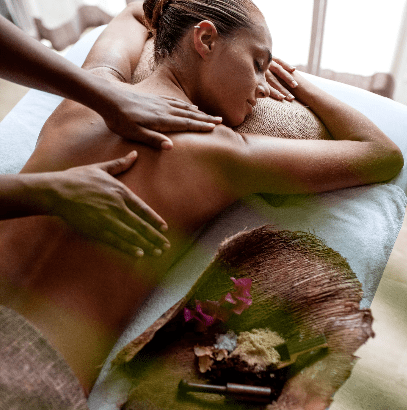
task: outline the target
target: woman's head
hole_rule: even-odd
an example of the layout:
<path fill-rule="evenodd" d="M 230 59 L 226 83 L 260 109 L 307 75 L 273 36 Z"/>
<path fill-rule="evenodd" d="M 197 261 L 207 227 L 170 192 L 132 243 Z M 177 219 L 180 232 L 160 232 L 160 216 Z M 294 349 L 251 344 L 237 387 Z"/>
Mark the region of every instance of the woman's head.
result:
<path fill-rule="evenodd" d="M 242 123 L 247 115 L 251 113 L 258 98 L 269 96 L 269 88 L 265 75 L 271 61 L 271 36 L 263 16 L 251 0 L 145 0 L 144 7 L 147 22 L 155 31 L 155 61 L 167 60 L 177 73 L 175 76 L 190 100 L 202 110 L 210 114 L 222 116 L 225 125 L 236 126 Z"/>
<path fill-rule="evenodd" d="M 259 12 L 256 6 L 249 0 L 145 0 L 143 6 L 147 25 L 155 34 L 155 45 L 154 54 L 156 61 L 172 54 L 172 53 L 188 30 L 201 21 L 208 20 L 212 22 L 216 28 L 220 36 L 225 37 L 232 35 L 236 30 L 249 27 L 253 24 L 250 14 L 251 10 Z"/>

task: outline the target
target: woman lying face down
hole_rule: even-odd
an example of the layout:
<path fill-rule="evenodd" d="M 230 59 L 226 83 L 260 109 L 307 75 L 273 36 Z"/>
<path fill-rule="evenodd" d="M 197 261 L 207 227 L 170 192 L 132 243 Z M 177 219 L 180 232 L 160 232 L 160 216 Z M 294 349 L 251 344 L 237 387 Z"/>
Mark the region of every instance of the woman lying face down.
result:
<path fill-rule="evenodd" d="M 314 86 L 296 73 L 292 74 L 299 86 L 290 90 L 299 101 L 309 106 L 327 127 L 334 140 L 327 141 L 285 140 L 268 135 L 240 134 L 229 128 L 244 121 L 258 99 L 270 95 L 266 75 L 272 52 L 271 38 L 263 16 L 249 0 L 193 0 L 155 1 L 146 0 L 144 4 L 147 25 L 153 29 L 157 39 L 155 52 L 158 65 L 154 73 L 140 84 L 131 85 L 131 78 L 148 35 L 141 8 L 137 3 L 130 4 L 103 32 L 89 54 L 84 66 L 95 74 L 116 82 L 127 92 L 131 89 L 179 98 L 195 104 L 209 113 L 223 117 L 225 125 L 218 125 L 209 133 L 180 132 L 170 135 L 174 144 L 173 150 L 163 152 L 126 140 L 112 133 L 96 113 L 74 102 L 65 100 L 52 115 L 44 126 L 35 150 L 22 172 L 48 172 L 113 159 L 136 149 L 139 155 L 138 162 L 119 179 L 163 217 L 169 225 L 168 237 L 172 246 L 159 260 L 148 255 L 139 259 L 85 239 L 72 230 L 61 220 L 51 217 L 33 217 L 2 222 L 0 239 L 2 292 L 0 302 L 20 313 L 37 326 L 67 361 L 87 391 L 91 388 L 109 351 L 134 314 L 190 240 L 193 232 L 238 198 L 254 192 L 285 193 L 319 192 L 388 180 L 400 171 L 403 161 L 400 151 L 378 128 L 362 115 Z"/>

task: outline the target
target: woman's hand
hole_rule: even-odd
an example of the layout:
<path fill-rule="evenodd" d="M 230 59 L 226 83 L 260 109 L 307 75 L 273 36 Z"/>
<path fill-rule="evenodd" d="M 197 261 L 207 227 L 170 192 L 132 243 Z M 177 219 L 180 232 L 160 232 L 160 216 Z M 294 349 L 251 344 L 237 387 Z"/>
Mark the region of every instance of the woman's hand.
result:
<path fill-rule="evenodd" d="M 272 61 L 266 73 L 266 78 L 270 86 L 270 97 L 279 100 L 285 99 L 291 101 L 295 98 L 287 88 L 281 84 L 280 80 L 284 81 L 289 87 L 294 88 L 298 86 L 298 85 L 291 73 L 295 72 L 295 67 L 291 66 L 280 59 L 273 57 Z"/>
<path fill-rule="evenodd" d="M 102 163 L 72 168 L 64 171 L 55 172 L 43 175 L 48 177 L 48 182 L 43 190 L 52 198 L 47 198 L 49 214 L 58 215 L 77 231 L 86 236 L 114 247 L 132 256 L 143 256 L 144 252 L 157 256 L 170 247 L 169 241 L 158 231 L 164 232 L 168 229 L 164 220 L 159 216 L 128 188 L 114 177 L 130 168 L 136 159 L 138 153 L 134 151 L 125 157 Z"/>
<path fill-rule="evenodd" d="M 200 131 L 207 132 L 213 130 L 216 124 L 223 122 L 221 118 L 208 115 L 198 110 L 197 107 L 186 102 L 175 98 L 150 94 L 134 93 L 112 84 L 112 88 L 117 88 L 119 92 L 106 94 L 112 99 L 111 104 L 104 104 L 105 109 L 98 112 L 104 117 L 105 122 L 109 129 L 125 138 L 141 142 L 156 148 L 169 149 L 172 147 L 172 141 L 166 136 L 161 133 L 166 132 L 193 131 Z"/>

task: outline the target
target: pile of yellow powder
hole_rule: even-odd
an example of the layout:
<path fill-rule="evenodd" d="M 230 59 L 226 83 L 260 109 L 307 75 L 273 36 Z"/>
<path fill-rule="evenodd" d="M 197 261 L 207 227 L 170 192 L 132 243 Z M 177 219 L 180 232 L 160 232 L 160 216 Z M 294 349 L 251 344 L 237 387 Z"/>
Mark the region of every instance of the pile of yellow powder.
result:
<path fill-rule="evenodd" d="M 270 365 L 279 363 L 280 355 L 274 348 L 276 346 L 285 343 L 285 340 L 275 332 L 268 329 L 254 329 L 249 332 L 241 332 L 237 339 L 237 348 L 233 351 L 232 356 L 239 356 L 244 360 L 250 364 L 256 365 L 256 367 L 264 368 Z"/>

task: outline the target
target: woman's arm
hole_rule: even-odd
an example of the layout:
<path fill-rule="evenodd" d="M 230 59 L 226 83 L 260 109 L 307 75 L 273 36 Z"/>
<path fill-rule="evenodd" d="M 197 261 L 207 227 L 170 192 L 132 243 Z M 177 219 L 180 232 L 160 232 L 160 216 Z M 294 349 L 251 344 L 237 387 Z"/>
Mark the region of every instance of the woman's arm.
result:
<path fill-rule="evenodd" d="M 310 107 L 325 125 L 335 140 L 291 140 L 259 135 L 243 135 L 232 138 L 224 139 L 225 143 L 218 146 L 216 154 L 211 161 L 221 164 L 223 174 L 225 178 L 225 183 L 236 195 L 240 196 L 255 192 L 267 192 L 281 194 L 321 192 L 355 186 L 386 181 L 397 175 L 403 165 L 403 158 L 399 149 L 384 133 L 362 114 L 312 84 L 297 73 L 292 73 L 299 85 L 292 91 L 298 100 Z M 222 126 L 223 133 L 232 133 Z"/>
<path fill-rule="evenodd" d="M 132 2 L 121 13 L 111 20 L 111 21 L 95 42 L 90 51 L 83 65 L 83 69 L 90 70 L 102 68 L 122 82 L 131 83 L 133 73 L 140 59 L 145 43 L 149 36 L 148 30 L 142 23 L 142 2 Z"/>

